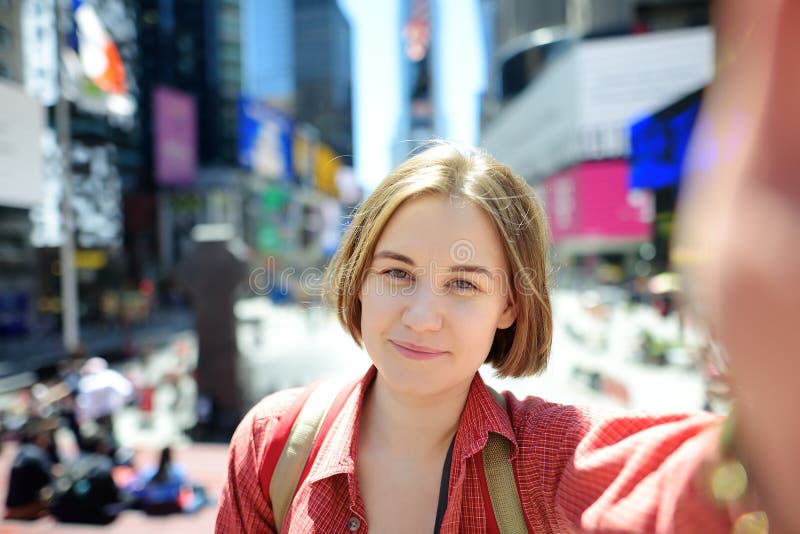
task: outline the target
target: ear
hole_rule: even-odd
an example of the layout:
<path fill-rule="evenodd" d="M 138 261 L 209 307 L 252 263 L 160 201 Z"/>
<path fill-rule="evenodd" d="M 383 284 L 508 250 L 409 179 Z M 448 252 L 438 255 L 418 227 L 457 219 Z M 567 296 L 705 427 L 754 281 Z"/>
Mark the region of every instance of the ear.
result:
<path fill-rule="evenodd" d="M 504 329 L 508 328 L 513 325 L 517 317 L 517 308 L 513 298 L 509 298 L 506 303 L 506 307 L 503 311 L 498 319 L 497 326 L 498 329 Z"/>

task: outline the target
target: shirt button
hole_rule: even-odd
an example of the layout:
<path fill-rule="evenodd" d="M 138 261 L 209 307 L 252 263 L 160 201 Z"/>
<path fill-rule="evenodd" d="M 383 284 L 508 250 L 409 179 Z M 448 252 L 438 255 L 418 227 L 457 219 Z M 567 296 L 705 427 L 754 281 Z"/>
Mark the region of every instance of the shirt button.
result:
<path fill-rule="evenodd" d="M 353 532 L 357 531 L 360 527 L 361 522 L 359 518 L 355 517 L 351 517 L 348 521 L 347 526 L 348 530 Z"/>

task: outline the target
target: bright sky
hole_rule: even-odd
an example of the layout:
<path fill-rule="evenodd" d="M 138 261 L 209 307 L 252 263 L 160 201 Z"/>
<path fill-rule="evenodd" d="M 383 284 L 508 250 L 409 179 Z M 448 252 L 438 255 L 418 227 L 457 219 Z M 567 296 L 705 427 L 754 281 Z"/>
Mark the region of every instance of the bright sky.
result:
<path fill-rule="evenodd" d="M 403 22 L 400 17 L 401 0 L 339 0 L 340 7 L 351 22 L 354 86 L 353 93 L 355 174 L 368 193 L 383 179 L 393 166 L 393 144 L 402 110 L 400 77 L 402 46 L 400 33 Z M 475 145 L 479 138 L 479 97 L 485 86 L 485 65 L 477 0 L 430 0 L 433 20 L 441 21 L 438 30 L 434 26 L 433 59 L 433 76 L 436 136 Z"/>

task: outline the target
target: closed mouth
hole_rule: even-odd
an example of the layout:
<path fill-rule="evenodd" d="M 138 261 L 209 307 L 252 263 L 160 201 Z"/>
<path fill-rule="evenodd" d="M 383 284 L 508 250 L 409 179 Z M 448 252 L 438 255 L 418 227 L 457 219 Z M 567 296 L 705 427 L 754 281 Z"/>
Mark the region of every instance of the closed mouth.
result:
<path fill-rule="evenodd" d="M 434 355 L 439 354 L 446 352 L 446 351 L 426 346 L 418 345 L 411 343 L 394 340 L 390 340 L 391 343 L 398 346 L 415 352 Z"/>
<path fill-rule="evenodd" d="M 395 352 L 404 358 L 415 361 L 428 361 L 437 359 L 447 354 L 447 351 L 442 351 L 429 347 L 421 346 L 408 343 L 389 340 Z"/>

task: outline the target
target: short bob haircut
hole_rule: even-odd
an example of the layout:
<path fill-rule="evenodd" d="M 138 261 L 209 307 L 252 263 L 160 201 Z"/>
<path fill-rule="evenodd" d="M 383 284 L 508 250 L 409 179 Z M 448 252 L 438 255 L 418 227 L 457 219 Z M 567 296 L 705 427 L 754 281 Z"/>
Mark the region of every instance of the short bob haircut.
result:
<path fill-rule="evenodd" d="M 546 367 L 552 342 L 552 316 L 548 285 L 549 266 L 548 262 L 549 230 L 543 209 L 531 187 L 508 167 L 496 161 L 483 151 L 443 142 L 434 142 L 400 165 L 384 179 L 355 212 L 351 223 L 327 269 L 328 292 L 327 299 L 336 310 L 339 321 L 358 345 L 362 346 L 360 293 L 381 233 L 397 208 L 406 201 L 428 195 L 444 195 L 455 200 L 474 204 L 489 215 L 499 232 L 510 270 L 509 277 L 518 318 L 510 328 L 497 330 L 486 361 L 492 365 L 500 377 L 520 377 L 539 373 Z"/>

